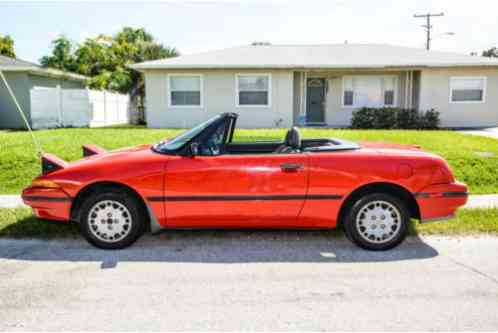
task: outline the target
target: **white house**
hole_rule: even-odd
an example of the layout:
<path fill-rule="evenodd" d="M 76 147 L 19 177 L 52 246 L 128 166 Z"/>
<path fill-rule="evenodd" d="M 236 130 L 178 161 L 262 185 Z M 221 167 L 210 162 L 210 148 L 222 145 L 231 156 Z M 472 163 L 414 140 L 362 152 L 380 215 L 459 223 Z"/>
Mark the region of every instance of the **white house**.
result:
<path fill-rule="evenodd" d="M 391 106 L 423 110 L 434 109 L 440 113 L 441 125 L 445 127 L 481 127 L 498 126 L 498 60 L 481 57 L 387 45 L 355 44 L 340 44 L 336 45 L 268 45 L 246 46 L 140 63 L 130 66 L 145 74 L 146 90 L 146 119 L 149 127 L 189 127 L 220 112 L 236 112 L 240 114 L 239 126 L 249 128 L 289 127 L 294 124 L 345 127 L 350 126 L 352 111 L 364 106 L 375 107 Z"/>

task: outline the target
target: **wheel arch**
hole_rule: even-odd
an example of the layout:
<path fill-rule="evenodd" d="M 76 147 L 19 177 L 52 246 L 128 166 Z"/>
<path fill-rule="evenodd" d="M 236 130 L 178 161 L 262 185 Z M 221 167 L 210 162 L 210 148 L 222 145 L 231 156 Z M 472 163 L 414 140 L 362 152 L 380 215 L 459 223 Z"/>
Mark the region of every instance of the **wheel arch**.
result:
<path fill-rule="evenodd" d="M 125 191 L 135 198 L 143 212 L 147 218 L 149 223 L 146 223 L 148 229 L 150 226 L 150 221 L 151 217 L 145 201 L 141 195 L 137 191 L 131 187 L 125 184 L 117 182 L 109 181 L 101 181 L 93 183 L 87 185 L 81 189 L 73 200 L 71 205 L 70 218 L 73 221 L 79 221 L 81 212 L 81 207 L 86 198 L 87 198 L 94 194 L 97 190 L 101 191 L 103 189 L 111 189 Z"/>
<path fill-rule="evenodd" d="M 350 193 L 343 202 L 339 212 L 338 225 L 342 226 L 347 213 L 347 212 L 358 199 L 365 195 L 373 193 L 385 193 L 393 195 L 401 199 L 405 202 L 410 212 L 411 218 L 420 219 L 420 208 L 413 194 L 405 188 L 397 184 L 386 182 L 377 182 L 363 185 Z"/>

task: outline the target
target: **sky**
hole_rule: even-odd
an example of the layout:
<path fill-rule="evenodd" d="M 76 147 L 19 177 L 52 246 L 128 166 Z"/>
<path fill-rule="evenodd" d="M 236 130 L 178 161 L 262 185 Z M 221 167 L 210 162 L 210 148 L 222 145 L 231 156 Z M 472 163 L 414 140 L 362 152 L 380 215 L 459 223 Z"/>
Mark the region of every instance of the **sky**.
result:
<path fill-rule="evenodd" d="M 498 45 L 498 0 L 303 0 L 299 1 L 285 0 L 172 0 L 168 1 L 130 2 L 0 2 L 0 35 L 9 35 L 14 39 L 17 56 L 22 59 L 37 62 L 43 55 L 50 54 L 50 42 L 62 33 L 77 43 L 100 34 L 114 34 L 124 26 L 143 27 L 153 35 L 159 43 L 176 48 L 183 54 L 187 54 L 248 44 L 254 41 L 267 41 L 273 44 L 297 44 L 352 43 L 383 43 L 421 48 L 425 47 L 425 30 L 420 26 L 426 23 L 423 19 L 414 18 L 412 14 L 445 12 L 445 16 L 433 18 L 433 36 L 432 49 L 463 53 L 478 52 Z M 444 35 L 451 31 L 455 36 Z"/>

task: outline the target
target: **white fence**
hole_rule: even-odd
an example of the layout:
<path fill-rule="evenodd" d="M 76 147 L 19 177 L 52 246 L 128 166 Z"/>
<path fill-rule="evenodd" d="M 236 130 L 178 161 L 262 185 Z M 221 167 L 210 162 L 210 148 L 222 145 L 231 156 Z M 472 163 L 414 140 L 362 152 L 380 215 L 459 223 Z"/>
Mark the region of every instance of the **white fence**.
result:
<path fill-rule="evenodd" d="M 124 124 L 129 123 L 130 118 L 130 114 L 129 110 L 130 106 L 129 96 L 127 95 L 120 94 L 103 91 L 97 91 L 89 90 L 89 99 L 92 106 L 92 112 L 93 116 L 90 125 L 92 127 L 113 125 L 118 124 Z"/>
<path fill-rule="evenodd" d="M 97 91 L 85 89 L 70 89 L 35 87 L 30 91 L 31 107 L 31 118 L 33 128 L 74 127 L 95 127 L 129 123 L 129 96 L 120 94 L 103 91 Z"/>

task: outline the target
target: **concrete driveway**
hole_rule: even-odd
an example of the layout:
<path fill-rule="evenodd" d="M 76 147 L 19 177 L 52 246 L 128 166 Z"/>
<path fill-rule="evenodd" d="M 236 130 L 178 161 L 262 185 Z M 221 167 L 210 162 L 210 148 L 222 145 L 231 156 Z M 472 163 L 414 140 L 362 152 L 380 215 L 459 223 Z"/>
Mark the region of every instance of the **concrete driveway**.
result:
<path fill-rule="evenodd" d="M 57 240 L 0 240 L 0 330 L 223 330 L 498 330 L 498 238 L 490 237 L 445 238 L 431 237 L 423 239 L 411 238 L 400 247 L 388 252 L 376 253 L 360 250 L 332 232 L 220 231 L 176 231 L 145 237 L 129 249 L 114 252 L 94 249 L 79 239 Z"/>

